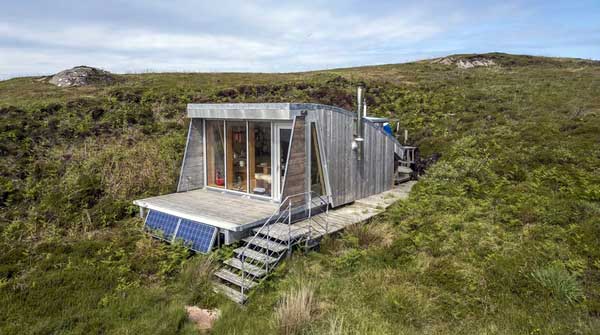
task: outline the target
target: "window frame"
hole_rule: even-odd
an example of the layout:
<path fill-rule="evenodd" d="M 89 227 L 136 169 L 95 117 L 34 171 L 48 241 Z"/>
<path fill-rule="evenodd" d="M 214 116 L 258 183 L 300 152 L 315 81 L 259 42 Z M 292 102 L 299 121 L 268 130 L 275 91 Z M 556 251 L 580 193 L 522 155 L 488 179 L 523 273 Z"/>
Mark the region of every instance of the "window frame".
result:
<path fill-rule="evenodd" d="M 204 166 L 204 181 L 205 188 L 222 192 L 229 192 L 233 194 L 237 194 L 265 200 L 276 200 L 274 193 L 274 185 L 273 181 L 275 177 L 275 171 L 273 161 L 273 152 L 275 151 L 273 145 L 274 126 L 276 122 L 271 120 L 260 120 L 238 119 L 233 120 L 221 119 L 204 119 L 203 122 Z M 249 122 L 258 122 L 269 123 L 271 138 L 271 195 L 260 195 L 252 193 L 250 189 L 249 162 Z M 245 122 L 246 140 L 246 192 L 239 191 L 228 188 L 229 179 L 229 172 L 227 166 L 227 157 L 228 153 L 227 149 L 228 145 L 227 126 L 227 121 L 232 122 Z M 207 141 L 207 121 L 219 121 L 223 123 L 224 143 L 223 141 L 224 151 L 223 159 L 224 165 L 224 186 L 222 187 L 208 185 L 208 162 L 207 151 L 209 145 Z"/>

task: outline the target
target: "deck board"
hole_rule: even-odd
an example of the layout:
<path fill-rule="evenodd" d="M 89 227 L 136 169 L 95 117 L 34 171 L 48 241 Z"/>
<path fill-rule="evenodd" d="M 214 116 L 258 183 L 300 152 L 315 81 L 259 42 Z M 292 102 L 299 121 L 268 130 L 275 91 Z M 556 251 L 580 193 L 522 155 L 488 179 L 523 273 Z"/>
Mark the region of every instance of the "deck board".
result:
<path fill-rule="evenodd" d="M 327 233 L 334 233 L 340 231 L 349 226 L 369 219 L 381 213 L 396 201 L 407 198 L 411 188 L 417 182 L 411 181 L 395 187 L 390 190 L 355 201 L 353 204 L 329 210 L 329 212 L 316 215 L 313 219 L 317 221 L 322 225 L 326 223 L 329 230 L 325 231 L 320 227 L 315 228 L 316 225 L 313 222 L 312 238 L 319 238 L 323 236 Z M 297 238 L 302 233 L 307 233 L 311 224 L 309 220 L 303 220 L 292 225 L 291 229 L 293 238 Z M 283 241 L 287 240 L 288 229 L 286 224 L 276 224 L 277 226 L 271 228 L 270 236 Z"/>
<path fill-rule="evenodd" d="M 164 212 L 173 215 L 231 230 L 242 230 L 244 225 L 251 225 L 257 222 L 261 222 L 271 216 L 277 210 L 278 205 L 272 202 L 264 200 L 260 200 L 241 195 L 204 189 L 190 191 L 170 194 L 143 199 L 134 201 L 135 204 L 142 207 Z"/>

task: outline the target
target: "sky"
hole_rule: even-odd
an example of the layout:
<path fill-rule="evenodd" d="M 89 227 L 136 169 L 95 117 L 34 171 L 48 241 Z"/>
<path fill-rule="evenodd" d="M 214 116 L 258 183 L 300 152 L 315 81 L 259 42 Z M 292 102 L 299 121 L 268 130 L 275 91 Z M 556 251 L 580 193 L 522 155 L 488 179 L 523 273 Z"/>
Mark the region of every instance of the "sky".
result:
<path fill-rule="evenodd" d="M 510 1 L 377 1 L 263 1 L 221 0 L 217 1 L 185 0 L 154 1 L 150 0 L 89 0 L 67 1 L 0 0 L 0 79 L 29 75 L 46 75 L 79 65 L 89 65 L 117 73 L 150 72 L 288 72 L 368 65 L 398 63 L 459 53 L 503 52 L 521 54 L 600 59 L 600 1 Z"/>

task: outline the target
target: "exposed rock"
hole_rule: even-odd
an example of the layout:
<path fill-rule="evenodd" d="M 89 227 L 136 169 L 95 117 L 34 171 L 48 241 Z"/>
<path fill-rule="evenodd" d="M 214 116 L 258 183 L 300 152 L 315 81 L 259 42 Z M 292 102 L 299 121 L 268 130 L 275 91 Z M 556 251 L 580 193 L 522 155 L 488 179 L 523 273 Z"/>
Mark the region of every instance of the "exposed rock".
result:
<path fill-rule="evenodd" d="M 188 317 L 191 322 L 195 323 L 198 330 L 204 331 L 212 329 L 213 323 L 217 320 L 220 315 L 220 311 L 217 309 L 212 310 L 208 309 L 203 309 L 196 306 L 185 306 Z"/>
<path fill-rule="evenodd" d="M 455 57 L 449 56 L 451 57 L 446 57 L 434 59 L 430 62 L 437 63 L 445 65 L 455 65 L 461 69 L 467 69 L 477 67 L 485 67 L 497 65 L 492 59 L 481 56 L 459 57 Z"/>
<path fill-rule="evenodd" d="M 109 72 L 96 68 L 85 66 L 77 66 L 77 67 L 59 72 L 50 78 L 49 82 L 60 87 L 72 87 L 94 85 L 106 85 L 114 83 L 116 80 L 114 76 Z"/>

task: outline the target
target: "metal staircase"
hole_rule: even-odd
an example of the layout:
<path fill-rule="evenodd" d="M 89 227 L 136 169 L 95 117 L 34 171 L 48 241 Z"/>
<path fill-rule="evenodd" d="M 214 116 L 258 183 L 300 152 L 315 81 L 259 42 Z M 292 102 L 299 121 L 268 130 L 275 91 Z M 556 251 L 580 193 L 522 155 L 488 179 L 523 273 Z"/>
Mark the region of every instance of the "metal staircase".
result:
<path fill-rule="evenodd" d="M 309 249 L 318 245 L 321 238 L 328 233 L 329 229 L 328 221 L 329 205 L 328 197 L 319 195 L 313 192 L 307 192 L 289 196 L 284 199 L 277 210 L 267 219 L 263 225 L 252 230 L 253 235 L 242 239 L 244 245 L 234 250 L 235 256 L 224 261 L 223 266 L 215 272 L 215 289 L 239 304 L 243 304 L 247 299 L 248 291 L 263 281 L 282 259 L 290 255 L 293 249 L 299 247 Z"/>

